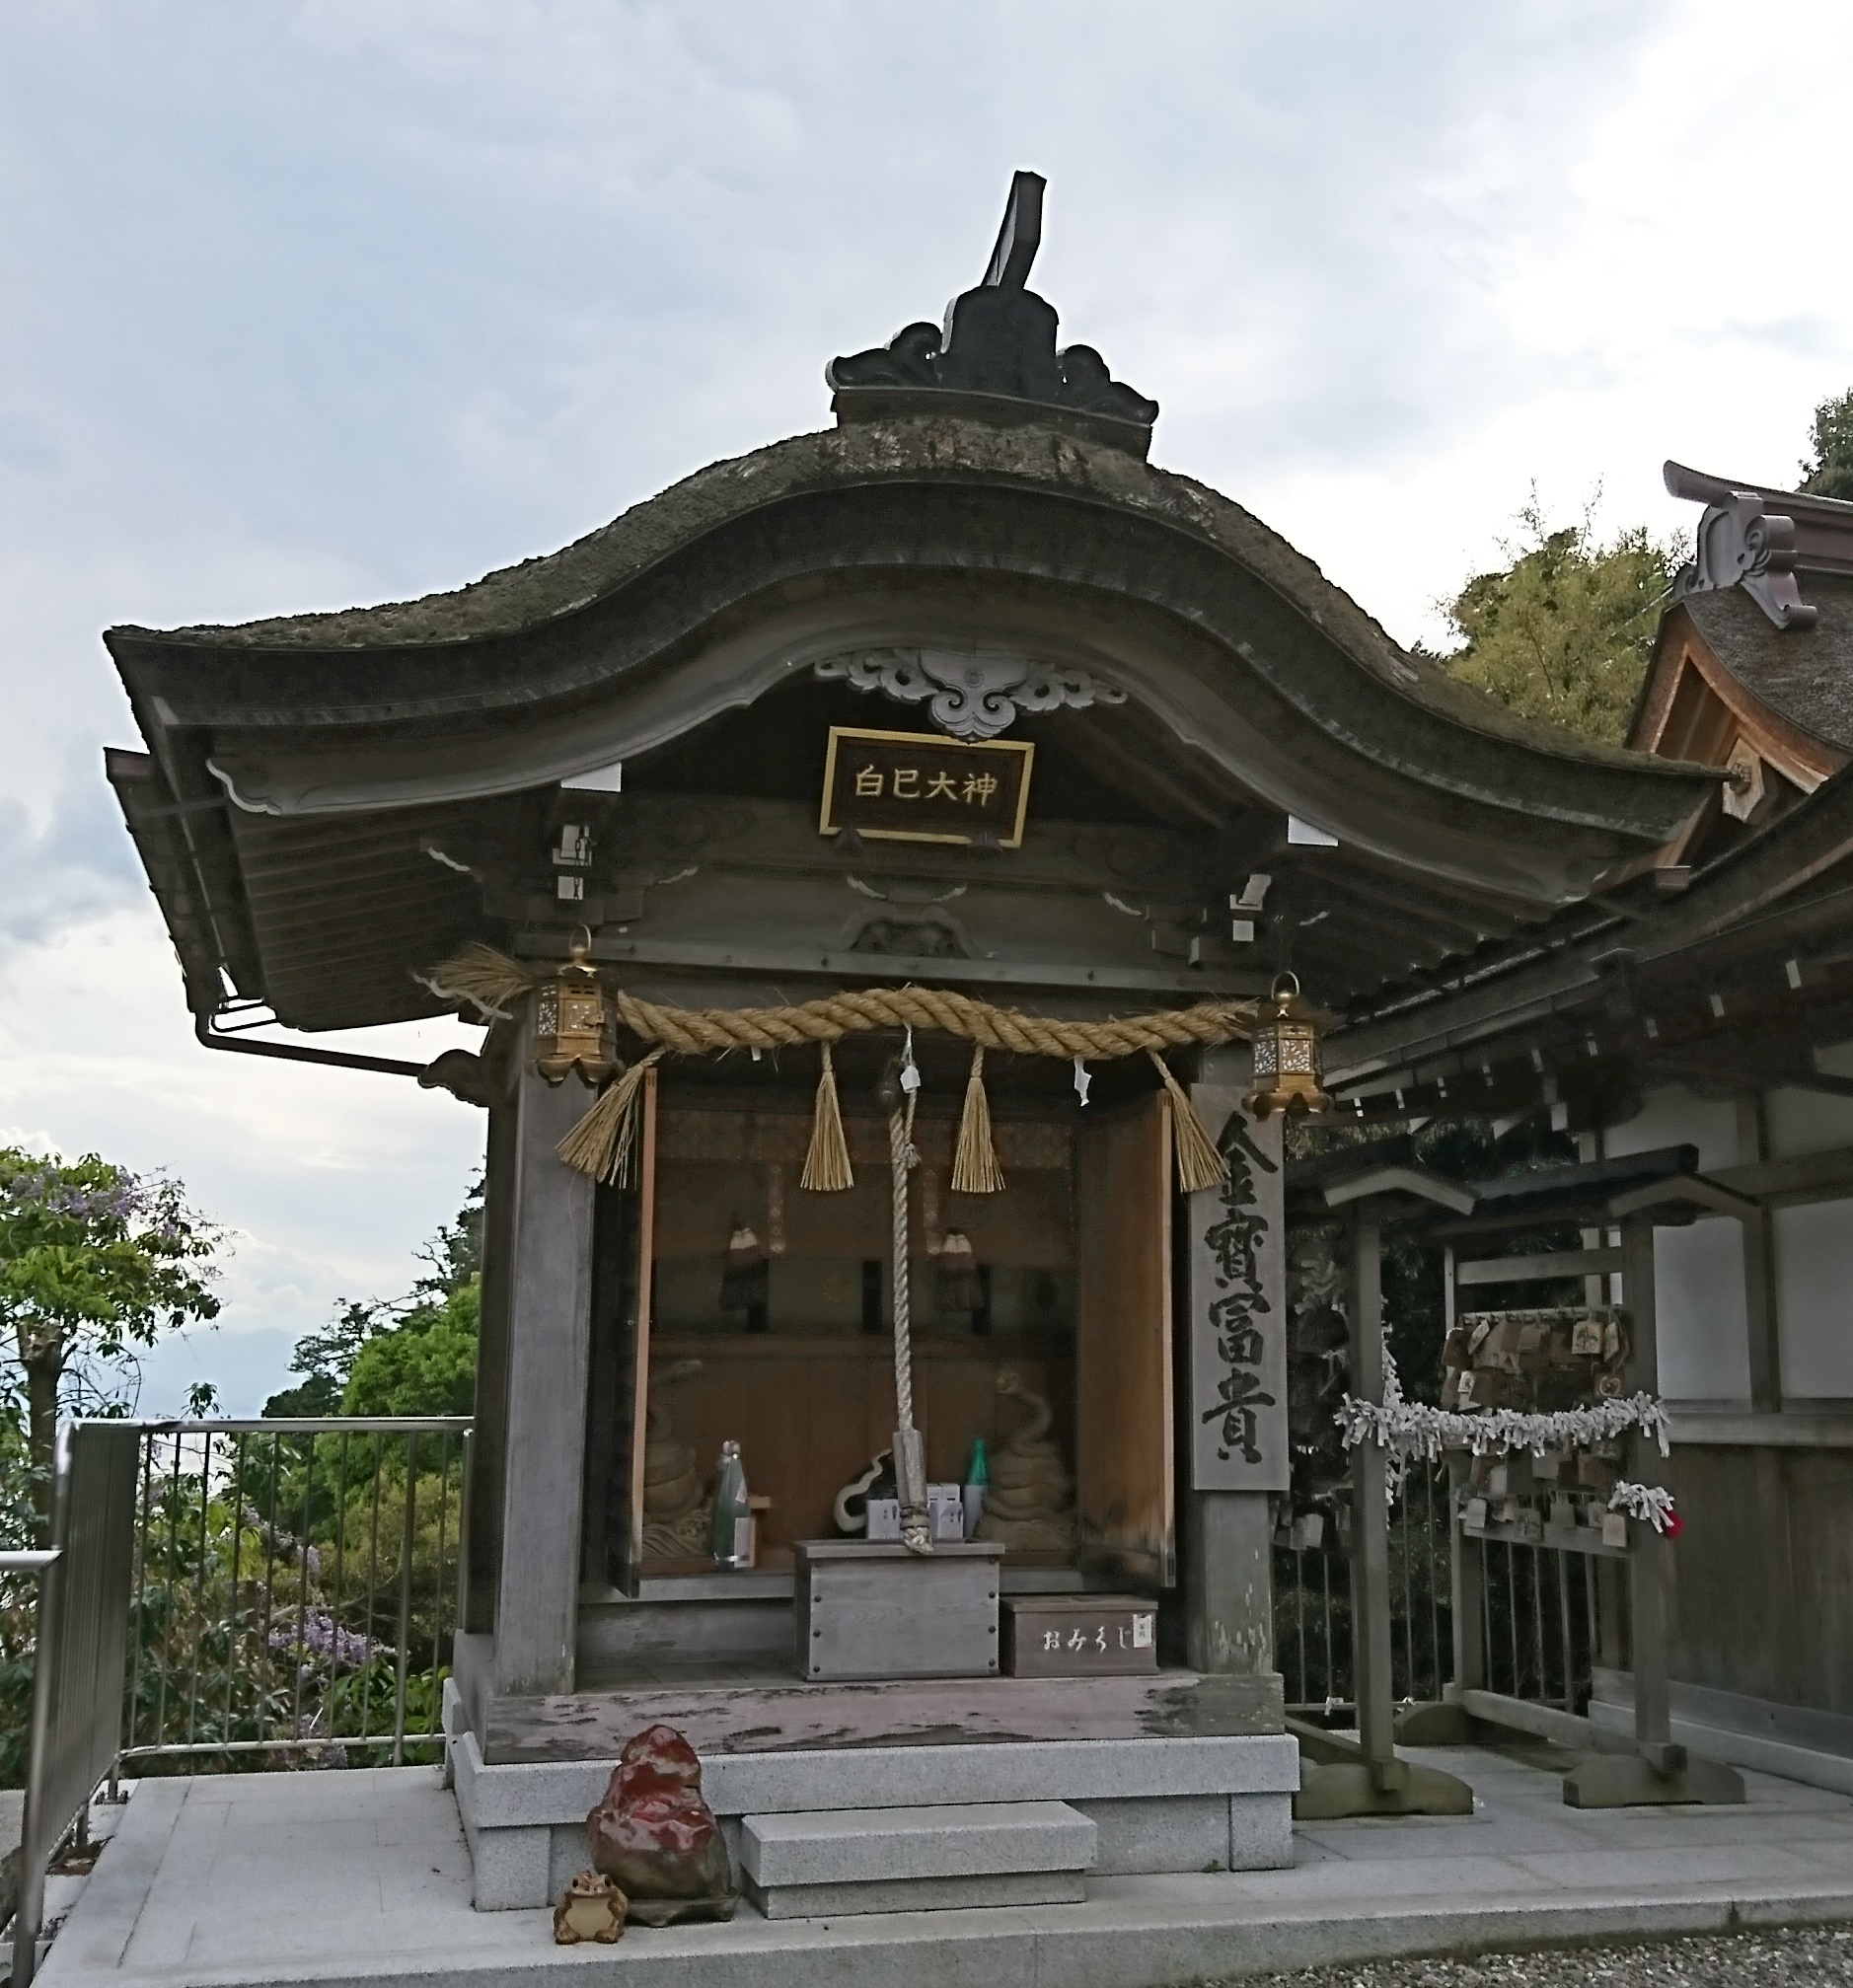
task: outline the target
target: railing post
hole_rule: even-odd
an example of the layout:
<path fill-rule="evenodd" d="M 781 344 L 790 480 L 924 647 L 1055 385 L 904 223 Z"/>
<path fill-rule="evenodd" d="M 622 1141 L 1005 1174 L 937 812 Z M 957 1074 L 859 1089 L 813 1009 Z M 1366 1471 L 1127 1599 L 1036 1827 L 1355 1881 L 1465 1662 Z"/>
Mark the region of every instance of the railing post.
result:
<path fill-rule="evenodd" d="M 394 1725 L 393 1766 L 404 1765 L 413 1548 L 415 1535 L 416 1434 L 415 1430 L 407 1435 L 405 1506 L 401 1551 Z"/>
<path fill-rule="evenodd" d="M 37 1844 L 45 1809 L 45 1743 L 51 1730 L 51 1650 L 57 1602 L 57 1548 L 45 1553 L 9 1553 L 0 1559 L 5 1572 L 38 1576 L 32 1633 L 32 1729 L 26 1744 L 26 1814 L 20 1830 L 20 1891 L 12 1922 L 12 1988 L 27 1988 L 37 1965 L 37 1934 L 45 1913 L 45 1857 Z"/>

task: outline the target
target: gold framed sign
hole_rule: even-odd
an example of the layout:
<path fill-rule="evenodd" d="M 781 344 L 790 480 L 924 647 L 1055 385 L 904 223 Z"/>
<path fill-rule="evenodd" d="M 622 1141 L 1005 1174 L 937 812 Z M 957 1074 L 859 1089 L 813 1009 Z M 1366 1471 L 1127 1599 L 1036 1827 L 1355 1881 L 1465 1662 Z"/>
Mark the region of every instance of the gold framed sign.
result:
<path fill-rule="evenodd" d="M 851 828 L 865 838 L 969 845 L 989 836 L 1004 849 L 1021 847 L 1026 818 L 1034 745 L 1023 741 L 963 742 L 935 735 L 832 726 L 829 732 L 819 829 L 825 835 Z"/>

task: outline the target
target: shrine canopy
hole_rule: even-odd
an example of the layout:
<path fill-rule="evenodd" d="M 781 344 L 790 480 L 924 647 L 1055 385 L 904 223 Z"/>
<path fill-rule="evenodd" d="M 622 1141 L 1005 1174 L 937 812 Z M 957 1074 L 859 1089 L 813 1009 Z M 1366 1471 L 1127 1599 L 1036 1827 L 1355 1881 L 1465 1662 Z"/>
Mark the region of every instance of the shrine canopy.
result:
<path fill-rule="evenodd" d="M 1396 643 L 1317 567 L 1225 495 L 1146 461 L 1158 409 L 1085 345 L 1059 346 L 1057 311 L 1026 287 L 1041 226 L 1042 182 L 1020 174 L 991 266 L 946 314 L 829 366 L 837 425 L 710 466 L 561 551 L 418 601 L 218 626 L 108 631 L 146 749 L 109 754 L 109 773 L 172 933 L 202 1031 L 235 1002 L 263 1003 L 284 1025 L 312 1031 L 393 1022 L 443 1008 L 418 976 L 471 937 L 529 958 L 559 958 L 582 923 L 595 953 L 666 994 L 726 976 L 762 992 L 914 979 L 1105 1010 L 1262 991 L 1287 966 L 1327 1005 L 1443 966 L 1568 904 L 1666 846 L 1718 789 L 1718 772 L 1590 744 L 1519 719 Z"/>

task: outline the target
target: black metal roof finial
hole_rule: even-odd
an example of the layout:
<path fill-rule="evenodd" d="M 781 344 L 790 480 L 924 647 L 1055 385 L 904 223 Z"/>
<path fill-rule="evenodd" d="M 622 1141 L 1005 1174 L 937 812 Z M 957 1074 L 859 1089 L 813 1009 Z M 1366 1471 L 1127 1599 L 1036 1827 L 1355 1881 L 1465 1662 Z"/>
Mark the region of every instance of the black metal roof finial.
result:
<path fill-rule="evenodd" d="M 1099 352 L 1083 344 L 1056 350 L 1058 313 L 1026 285 L 1040 243 L 1045 179 L 1031 171 L 1015 173 L 999 234 L 982 283 L 953 299 L 942 328 L 922 321 L 905 327 L 885 347 L 835 358 L 825 371 L 840 421 L 851 421 L 928 411 L 1018 425 L 1032 420 L 1068 427 L 1145 457 L 1158 405 L 1112 378 Z"/>

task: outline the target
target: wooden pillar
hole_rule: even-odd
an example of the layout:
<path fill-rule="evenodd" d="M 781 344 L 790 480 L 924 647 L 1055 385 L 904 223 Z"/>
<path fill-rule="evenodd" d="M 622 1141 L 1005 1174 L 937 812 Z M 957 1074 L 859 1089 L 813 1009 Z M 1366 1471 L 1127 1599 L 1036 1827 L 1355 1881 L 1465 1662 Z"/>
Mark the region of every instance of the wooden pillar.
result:
<path fill-rule="evenodd" d="M 1755 1412 L 1773 1413 L 1781 1410 L 1782 1385 L 1772 1212 L 1760 1206 L 1742 1222 L 1750 1403 Z M 1737 1098 L 1738 1157 L 1740 1164 L 1765 1160 L 1769 1157 L 1766 1102 L 1761 1092 L 1750 1092 Z"/>
<path fill-rule="evenodd" d="M 525 1045 L 512 1102 L 508 1161 L 510 1234 L 501 1534 L 491 1689 L 506 1696 L 568 1692 L 573 1686 L 582 1506 L 582 1453 L 589 1356 L 594 1186 L 587 1177 L 563 1165 L 555 1148 L 592 1103 L 592 1093 L 574 1076 L 553 1088 L 531 1070 Z"/>
<path fill-rule="evenodd" d="M 499 1579 L 506 1436 L 507 1342 L 514 1234 L 513 1214 L 515 1106 L 512 1097 L 499 1098 L 489 1106 L 484 1185 L 484 1216 L 474 1417 L 465 1535 L 466 1561 L 461 1628 L 470 1635 L 493 1631 Z"/>
<path fill-rule="evenodd" d="M 1670 1739 L 1668 1678 L 1667 1543 L 1649 1524 L 1630 1521 L 1629 1611 L 1636 1740 L 1644 1746 L 1664 1747 Z M 1632 1355 L 1627 1379 L 1628 1392 L 1658 1393 L 1658 1364 L 1654 1228 L 1650 1218 L 1635 1215 L 1622 1226 L 1624 1292 L 1632 1323 Z M 1657 1439 L 1646 1431 L 1635 1430 L 1626 1444 L 1627 1473 L 1636 1483 L 1659 1484 L 1663 1475 Z"/>
<path fill-rule="evenodd" d="M 1447 1514 L 1450 1552 L 1450 1608 L 1453 1690 L 1482 1689 L 1486 1684 L 1484 1613 L 1483 1543 L 1465 1533 L 1460 1522 L 1461 1494 L 1470 1473 L 1470 1459 L 1462 1452 L 1447 1455 L 1448 1491 Z M 1451 1243 L 1444 1247 L 1444 1337 L 1450 1336 L 1457 1322 L 1456 1251 Z"/>
<path fill-rule="evenodd" d="M 1373 1770 L 1394 1760 L 1386 1480 L 1386 1452 L 1380 1443 L 1367 1437 L 1352 1447 L 1353 1527 L 1350 1558 L 1355 1696 L 1364 1754 Z M 1351 1390 L 1360 1399 L 1375 1403 L 1382 1401 L 1384 1372 L 1382 1341 L 1381 1231 L 1378 1216 L 1367 1204 L 1356 1207 L 1347 1225 L 1351 1259 L 1350 1355 Z"/>
<path fill-rule="evenodd" d="M 1253 1121 L 1239 1107 L 1250 1081 L 1250 1052 L 1242 1044 L 1205 1053 L 1191 1102 L 1230 1166 L 1230 1184 L 1188 1197 L 1184 1204 L 1185 1365 L 1183 1562 L 1186 1661 L 1203 1672 L 1265 1674 L 1274 1671 L 1271 1494 L 1288 1490 L 1290 1462 L 1286 1407 L 1286 1299 L 1281 1120 Z"/>

